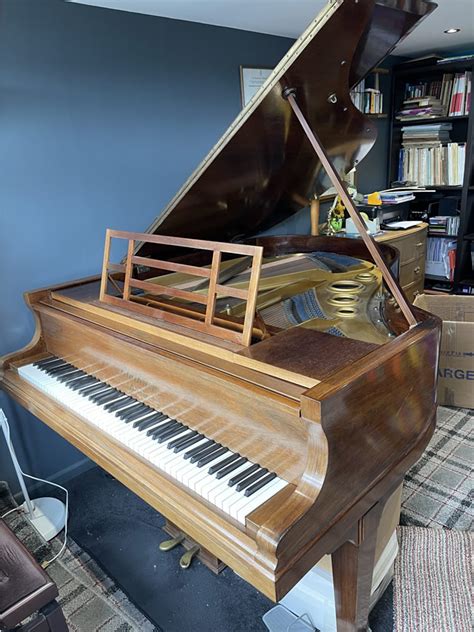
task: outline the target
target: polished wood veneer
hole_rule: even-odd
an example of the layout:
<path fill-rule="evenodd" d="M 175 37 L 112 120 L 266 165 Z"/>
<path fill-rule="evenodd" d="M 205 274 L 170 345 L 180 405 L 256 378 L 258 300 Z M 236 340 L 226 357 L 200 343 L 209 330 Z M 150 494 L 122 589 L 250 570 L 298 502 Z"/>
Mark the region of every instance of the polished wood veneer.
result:
<path fill-rule="evenodd" d="M 379 248 L 365 235 L 364 241 L 312 236 L 254 237 L 259 232 L 298 211 L 302 202 L 328 185 L 328 173 L 337 190 L 348 196 L 341 177 L 368 152 L 375 138 L 375 127 L 353 106 L 348 90 L 391 50 L 435 5 L 423 0 L 335 0 L 324 10 L 281 62 L 260 93 L 250 103 L 149 230 L 162 235 L 142 242 L 138 233 L 131 237 L 126 263 L 109 265 L 106 247 L 103 283 L 95 277 L 26 293 L 26 301 L 35 316 L 36 328 L 31 344 L 0 359 L 0 379 L 3 390 L 164 515 L 170 523 L 273 600 L 281 599 L 324 555 L 332 558 L 338 632 L 353 632 L 366 629 L 374 563 L 381 546 L 379 524 L 409 468 L 419 458 L 433 433 L 436 415 L 436 385 L 440 328 L 439 319 L 410 305 L 395 277 L 397 251 L 381 243 Z M 238 521 L 159 469 L 76 412 L 53 399 L 21 377 L 21 368 L 52 353 L 128 394 L 140 394 L 138 399 L 275 473 L 283 484 L 280 491 Z M 246 291 L 241 288 L 224 289 L 219 279 L 220 252 L 270 257 L 319 252 L 355 257 L 378 264 L 378 316 L 386 332 L 372 339 L 345 337 L 304 327 L 283 330 L 266 325 L 252 304 L 245 320 L 216 310 L 216 291 L 235 297 L 257 298 L 257 274 Z M 207 297 L 197 295 L 201 311 L 179 301 L 189 297 L 188 288 L 174 288 L 150 277 L 158 259 L 165 274 L 195 273 L 208 280 Z M 178 256 L 180 238 L 205 239 L 214 261 L 210 268 L 197 251 Z M 134 288 L 162 292 L 158 306 L 142 296 L 131 295 L 132 279 Z M 105 300 L 109 283 L 127 299 L 119 303 Z M 358 304 L 361 309 L 373 295 L 367 290 Z M 126 303 L 131 297 L 142 309 L 137 310 Z M 217 337 L 215 326 L 231 333 Z M 198 326 L 190 326 L 186 318 L 192 315 Z M 209 240 L 233 242 L 224 246 Z M 168 314 L 162 319 L 156 306 Z M 391 298 L 381 280 L 391 288 Z"/>

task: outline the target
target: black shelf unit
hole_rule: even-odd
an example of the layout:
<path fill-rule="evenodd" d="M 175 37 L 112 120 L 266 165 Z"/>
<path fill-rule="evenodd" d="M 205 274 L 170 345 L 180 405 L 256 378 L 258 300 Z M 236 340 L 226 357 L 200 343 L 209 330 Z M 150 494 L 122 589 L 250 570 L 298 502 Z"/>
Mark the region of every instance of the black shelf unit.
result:
<path fill-rule="evenodd" d="M 448 122 L 452 123 L 451 142 L 466 143 L 466 157 L 463 184 L 458 186 L 442 185 L 426 186 L 430 189 L 435 189 L 434 199 L 439 200 L 447 196 L 457 198 L 460 211 L 460 225 L 458 235 L 450 238 L 457 239 L 456 256 L 456 264 L 451 288 L 453 293 L 474 293 L 474 273 L 471 257 L 471 245 L 474 249 L 474 96 L 471 100 L 471 107 L 469 115 L 425 118 L 409 121 L 399 121 L 395 118 L 402 105 L 405 95 L 405 87 L 407 83 L 426 82 L 442 79 L 443 74 L 470 71 L 474 74 L 474 60 L 468 60 L 439 64 L 434 61 L 423 63 L 405 63 L 394 67 L 392 71 L 392 89 L 390 147 L 388 175 L 389 184 L 398 179 L 399 152 L 402 142 L 402 127 L 414 125 L 431 124 Z M 426 275 L 427 285 L 440 279 Z M 448 237 L 443 235 L 429 235 L 429 237 Z M 443 283 L 449 283 L 445 278 Z"/>

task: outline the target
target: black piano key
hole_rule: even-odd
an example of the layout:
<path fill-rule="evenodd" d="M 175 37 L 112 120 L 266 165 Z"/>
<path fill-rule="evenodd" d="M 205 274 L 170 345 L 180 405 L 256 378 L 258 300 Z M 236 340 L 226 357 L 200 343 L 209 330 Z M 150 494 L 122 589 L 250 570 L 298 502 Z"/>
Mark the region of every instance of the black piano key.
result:
<path fill-rule="evenodd" d="M 146 430 L 157 423 L 161 421 L 162 422 L 167 418 L 164 414 L 160 413 L 155 413 L 155 414 L 142 420 L 138 420 L 133 423 L 133 427 L 137 428 L 137 430 L 142 431 Z"/>
<path fill-rule="evenodd" d="M 136 403 L 136 404 L 129 406 L 126 407 L 116 411 L 115 414 L 118 418 L 126 419 L 128 415 L 131 415 L 143 406 L 143 404 L 139 402 Z"/>
<path fill-rule="evenodd" d="M 100 391 L 106 388 L 108 388 L 108 385 L 101 382 L 99 384 L 86 387 L 80 390 L 80 394 L 84 396 L 85 397 L 90 398 L 91 395 Z"/>
<path fill-rule="evenodd" d="M 86 376 L 88 377 L 79 378 L 68 384 L 68 387 L 72 389 L 73 390 L 78 390 L 83 388 L 87 386 L 90 386 L 94 384 L 98 384 L 99 382 L 97 379 L 92 376 Z"/>
<path fill-rule="evenodd" d="M 127 423 L 130 423 L 135 421 L 147 415 L 147 416 L 153 413 L 154 411 L 153 409 L 147 406 L 145 406 L 143 410 L 137 412 L 127 418 Z"/>
<path fill-rule="evenodd" d="M 180 452 L 187 449 L 187 448 L 204 439 L 206 438 L 201 434 L 197 433 L 195 436 L 189 439 L 185 442 L 179 444 L 179 446 L 176 446 L 173 451 L 176 453 Z"/>
<path fill-rule="evenodd" d="M 58 377 L 67 373 L 71 372 L 72 370 L 76 370 L 76 367 L 73 366 L 69 364 L 65 364 L 64 366 L 62 365 L 58 367 L 50 369 L 45 369 L 46 373 L 53 377 Z"/>
<path fill-rule="evenodd" d="M 58 362 L 52 363 L 52 364 L 45 367 L 44 366 L 44 371 L 48 373 L 53 373 L 61 369 L 68 367 L 72 367 L 73 365 L 63 360 L 58 360 Z"/>
<path fill-rule="evenodd" d="M 212 474 L 216 474 L 217 480 L 222 478 L 237 468 L 246 463 L 247 459 L 244 457 L 240 457 L 239 453 L 234 455 L 232 455 L 220 463 L 210 467 L 208 473 L 212 475 Z"/>
<path fill-rule="evenodd" d="M 176 447 L 180 448 L 179 447 L 183 442 L 187 442 L 190 438 L 192 438 L 197 435 L 197 431 L 192 431 L 182 437 L 179 438 L 169 442 L 167 446 L 168 449 L 172 449 Z"/>
<path fill-rule="evenodd" d="M 113 390 L 109 392 L 99 393 L 91 398 L 97 405 L 105 406 L 105 404 L 117 401 L 119 398 L 123 397 L 123 393 L 115 389 L 111 389 Z"/>
<path fill-rule="evenodd" d="M 99 404 L 103 401 L 107 401 L 107 399 L 110 395 L 115 396 L 117 392 L 114 388 L 109 386 L 109 387 L 90 396 L 91 401 L 95 403 Z"/>
<path fill-rule="evenodd" d="M 119 410 L 125 407 L 137 402 L 133 397 L 127 396 L 124 395 L 121 399 L 107 404 L 104 407 L 108 412 L 114 412 Z"/>
<path fill-rule="evenodd" d="M 33 363 L 33 367 L 34 366 L 38 368 L 41 368 L 51 363 L 60 361 L 61 360 L 54 356 L 50 356 L 48 357 L 43 359 L 39 361 Z"/>
<path fill-rule="evenodd" d="M 261 468 L 255 473 L 244 480 L 238 483 L 236 487 L 236 491 L 239 492 L 247 488 L 266 474 L 269 472 L 266 468 Z"/>
<path fill-rule="evenodd" d="M 184 459 L 188 459 L 193 457 L 194 456 L 198 453 L 210 446 L 215 445 L 213 440 L 208 440 L 207 442 L 190 450 L 184 454 Z"/>
<path fill-rule="evenodd" d="M 269 473 L 269 474 L 252 485 L 245 490 L 244 494 L 247 498 L 262 488 L 270 482 L 276 477 L 276 473 Z"/>
<path fill-rule="evenodd" d="M 56 360 L 49 362 L 38 367 L 41 370 L 45 372 L 49 369 L 51 369 L 56 368 L 60 366 L 64 366 L 66 363 L 64 360 L 60 359 L 56 359 Z"/>
<path fill-rule="evenodd" d="M 190 458 L 190 462 L 193 463 L 197 462 L 197 461 L 206 456 L 218 450 L 222 447 L 221 444 L 220 444 L 213 442 L 213 445 L 210 446 L 202 450 L 197 452 L 195 455 Z"/>
<path fill-rule="evenodd" d="M 218 450 L 213 452 L 207 456 L 203 457 L 202 458 L 198 460 L 196 464 L 198 468 L 200 468 L 207 464 L 226 453 L 227 452 L 227 448 L 226 447 L 222 447 Z"/>
<path fill-rule="evenodd" d="M 152 430 L 147 432 L 147 435 L 152 437 L 154 439 L 160 434 L 162 434 L 170 429 L 175 427 L 175 426 L 179 423 L 175 420 L 170 419 L 170 421 L 163 424 L 157 429 Z"/>
<path fill-rule="evenodd" d="M 228 485 L 232 487 L 233 486 L 238 483 L 252 473 L 259 469 L 260 469 L 260 465 L 254 464 L 242 472 L 232 478 L 228 481 Z"/>
<path fill-rule="evenodd" d="M 60 382 L 66 383 L 69 381 L 85 375 L 84 372 L 80 370 L 77 370 L 58 378 L 59 383 Z"/>
<path fill-rule="evenodd" d="M 156 436 L 155 439 L 159 444 L 163 443 L 166 441 L 179 433 L 181 433 L 186 430 L 186 427 L 181 424 L 178 424 L 178 426 L 169 430 L 166 432 L 162 434 Z"/>
<path fill-rule="evenodd" d="M 134 411 L 128 410 L 128 412 L 124 410 L 122 411 L 118 411 L 118 413 L 123 412 L 123 416 L 121 417 L 126 423 L 130 423 L 136 419 L 144 415 L 148 408 L 146 405 L 140 403 L 138 407 L 134 407 Z"/>

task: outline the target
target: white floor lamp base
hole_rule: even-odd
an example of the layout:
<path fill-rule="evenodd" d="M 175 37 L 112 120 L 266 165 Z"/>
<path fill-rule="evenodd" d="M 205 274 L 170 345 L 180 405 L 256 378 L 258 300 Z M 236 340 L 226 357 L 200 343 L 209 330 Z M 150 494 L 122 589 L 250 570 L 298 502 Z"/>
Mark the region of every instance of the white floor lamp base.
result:
<path fill-rule="evenodd" d="M 30 521 L 32 525 L 44 540 L 48 541 L 55 537 L 58 533 L 64 529 L 66 517 L 66 509 L 64 503 L 55 498 L 44 497 L 31 500 L 34 507 L 33 514 L 30 514 L 26 502 L 21 505 L 25 512 L 25 517 Z"/>

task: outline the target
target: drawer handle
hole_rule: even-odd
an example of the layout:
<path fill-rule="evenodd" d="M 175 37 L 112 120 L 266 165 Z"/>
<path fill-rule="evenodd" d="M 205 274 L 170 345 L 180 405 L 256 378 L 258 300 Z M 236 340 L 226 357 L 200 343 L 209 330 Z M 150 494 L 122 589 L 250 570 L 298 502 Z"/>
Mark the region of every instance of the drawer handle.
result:
<path fill-rule="evenodd" d="M 424 244 L 424 242 L 418 242 L 416 245 L 417 249 L 419 247 L 422 247 Z"/>
<path fill-rule="evenodd" d="M 414 268 L 414 273 L 418 275 L 418 273 L 419 275 L 421 271 L 421 267 L 420 266 L 416 266 L 418 267 Z"/>

